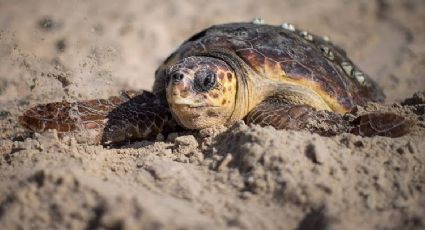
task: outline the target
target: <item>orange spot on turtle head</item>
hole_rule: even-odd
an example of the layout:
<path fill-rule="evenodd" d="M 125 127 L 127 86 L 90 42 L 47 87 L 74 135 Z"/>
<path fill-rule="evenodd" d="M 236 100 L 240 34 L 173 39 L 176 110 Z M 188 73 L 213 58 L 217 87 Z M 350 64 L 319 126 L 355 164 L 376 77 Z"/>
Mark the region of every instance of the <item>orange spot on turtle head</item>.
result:
<path fill-rule="evenodd" d="M 223 81 L 224 77 L 224 73 L 222 72 L 220 72 L 218 77 L 220 81 Z"/>
<path fill-rule="evenodd" d="M 230 81 L 232 81 L 233 76 L 232 73 L 228 72 L 230 73 L 227 73 L 227 79 Z"/>
<path fill-rule="evenodd" d="M 212 93 L 211 96 L 215 99 L 216 99 L 220 96 L 216 93 Z"/>

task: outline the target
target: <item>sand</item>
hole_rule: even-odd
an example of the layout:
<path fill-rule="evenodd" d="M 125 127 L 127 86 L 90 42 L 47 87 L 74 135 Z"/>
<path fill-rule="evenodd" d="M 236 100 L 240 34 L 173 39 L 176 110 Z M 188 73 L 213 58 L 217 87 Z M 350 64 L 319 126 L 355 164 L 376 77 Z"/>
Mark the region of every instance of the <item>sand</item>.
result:
<path fill-rule="evenodd" d="M 164 1 L 53 1 L 4 1 L 0 2 L 0 229 L 425 229 L 425 74 L 425 3 L 421 1 L 369 1 L 306 0 L 292 1 Z M 271 127 L 246 126 L 242 121 L 230 127 L 215 127 L 195 132 L 174 133 L 156 141 L 139 141 L 116 148 L 107 148 L 70 136 L 59 138 L 56 132 L 30 134 L 17 123 L 17 116 L 33 104 L 65 100 L 71 101 L 116 95 L 120 89 L 151 89 L 155 69 L 184 39 L 205 27 L 219 23 L 250 20 L 259 15 L 271 24 L 289 22 L 314 33 L 328 36 L 347 51 L 350 57 L 382 87 L 387 96 L 387 106 L 371 105 L 360 110 L 392 111 L 409 117 L 416 124 L 410 134 L 394 139 L 382 137 L 364 138 L 348 134 L 326 137 L 301 131 L 277 130 Z"/>

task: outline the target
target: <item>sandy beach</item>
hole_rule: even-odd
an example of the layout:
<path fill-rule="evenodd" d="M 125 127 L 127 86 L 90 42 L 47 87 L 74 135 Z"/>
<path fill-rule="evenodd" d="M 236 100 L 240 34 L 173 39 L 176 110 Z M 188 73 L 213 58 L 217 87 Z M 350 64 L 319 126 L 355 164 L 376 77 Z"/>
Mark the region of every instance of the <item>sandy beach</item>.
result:
<path fill-rule="evenodd" d="M 425 26 L 425 2 L 421 0 L 362 0 L 358 1 L 324 0 L 204 1 L 70 0 L 20 1 L 0 0 L 0 229 L 301 229 L 425 229 Z M 18 123 L 17 118 L 26 109 L 37 104 L 64 100 L 75 101 L 117 95 L 121 89 L 150 90 L 154 81 L 155 68 L 189 36 L 211 25 L 229 22 L 250 21 L 259 16 L 271 25 L 288 22 L 313 33 L 328 36 L 332 41 L 345 49 L 352 60 L 381 86 L 387 97 L 385 105 L 372 104 L 360 110 L 373 111 L 391 111 L 407 117 L 415 123 L 410 133 L 400 138 L 362 137 L 346 133 L 330 137 L 324 137 L 304 131 L 278 130 L 246 124 L 242 121 L 230 127 L 215 127 L 202 130 L 174 133 L 154 141 L 140 141 L 127 144 L 119 148 L 109 148 L 72 136 L 59 137 L 56 132 L 30 133 Z"/>

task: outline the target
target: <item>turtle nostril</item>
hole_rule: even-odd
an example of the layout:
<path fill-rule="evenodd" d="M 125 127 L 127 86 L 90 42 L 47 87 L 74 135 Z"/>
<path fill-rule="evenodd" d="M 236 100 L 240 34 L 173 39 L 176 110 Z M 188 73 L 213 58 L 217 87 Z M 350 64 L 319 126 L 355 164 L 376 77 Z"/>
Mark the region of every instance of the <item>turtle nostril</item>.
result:
<path fill-rule="evenodd" d="M 173 82 L 177 82 L 175 83 L 182 81 L 182 80 L 184 76 L 182 73 L 174 73 L 172 76 L 172 78 Z"/>

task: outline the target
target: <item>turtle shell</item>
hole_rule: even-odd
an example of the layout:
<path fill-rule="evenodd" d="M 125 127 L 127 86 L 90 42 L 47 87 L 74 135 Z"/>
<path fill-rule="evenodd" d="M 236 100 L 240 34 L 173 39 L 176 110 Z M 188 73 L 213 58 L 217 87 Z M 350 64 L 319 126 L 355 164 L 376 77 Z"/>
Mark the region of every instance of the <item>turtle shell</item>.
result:
<path fill-rule="evenodd" d="M 211 50 L 220 49 L 225 49 L 237 55 L 249 65 L 260 77 L 302 86 L 310 88 L 323 98 L 332 110 L 338 112 L 346 112 L 356 105 L 363 105 L 370 101 L 379 102 L 383 101 L 384 96 L 378 85 L 364 73 L 349 59 L 344 51 L 327 40 L 307 32 L 295 29 L 292 25 L 284 24 L 279 26 L 250 23 L 233 23 L 213 26 L 194 35 L 182 44 L 174 53 L 170 55 L 159 69 L 172 65 L 179 60 L 197 53 L 207 53 Z M 162 84 L 157 71 L 157 77 L 154 90 Z"/>

